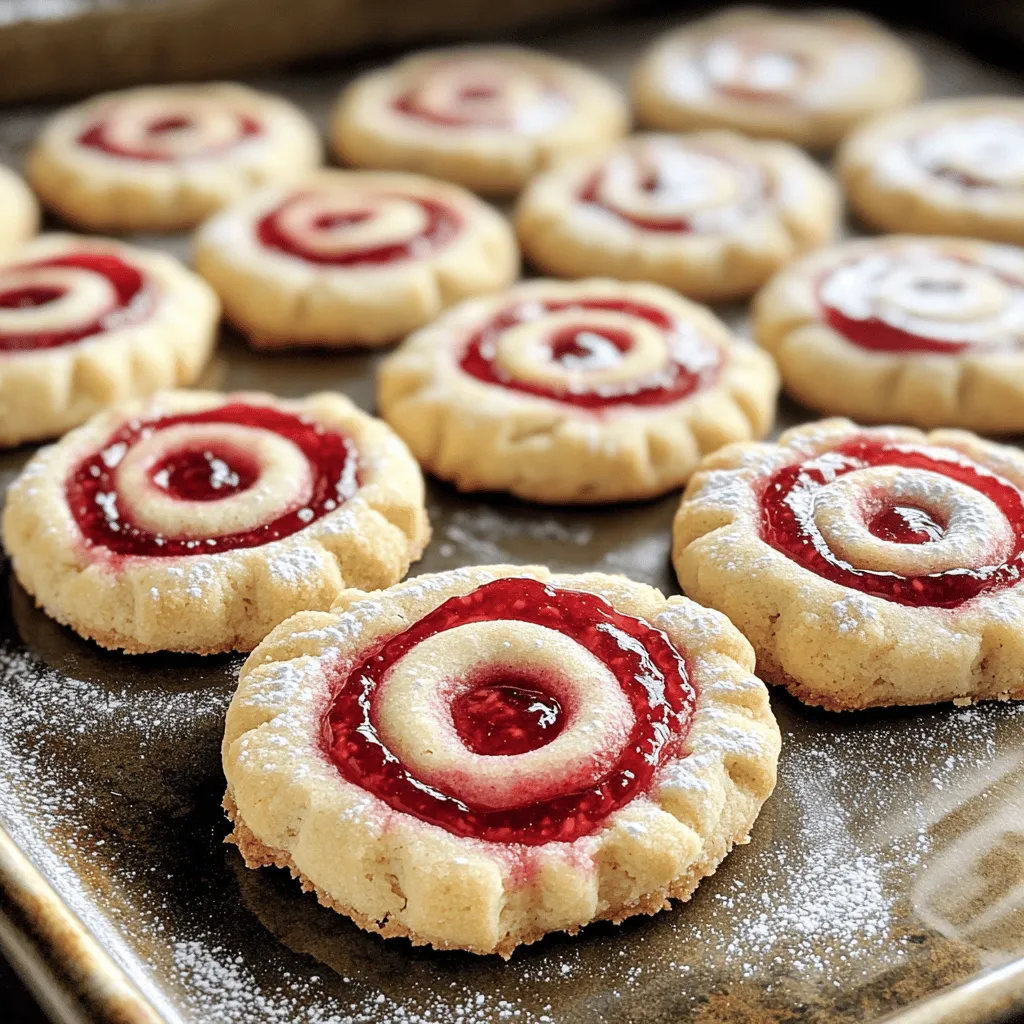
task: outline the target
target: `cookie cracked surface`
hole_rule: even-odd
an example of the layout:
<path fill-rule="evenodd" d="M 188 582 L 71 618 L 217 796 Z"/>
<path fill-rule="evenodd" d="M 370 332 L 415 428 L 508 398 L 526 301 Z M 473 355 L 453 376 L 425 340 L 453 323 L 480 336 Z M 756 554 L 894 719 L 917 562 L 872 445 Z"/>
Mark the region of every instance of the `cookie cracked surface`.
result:
<path fill-rule="evenodd" d="M 555 930 L 574 932 L 591 921 L 657 912 L 672 898 L 685 899 L 736 843 L 744 843 L 762 804 L 773 789 L 780 737 L 748 645 L 722 615 L 619 577 L 553 575 L 547 569 L 493 566 L 420 577 L 375 594 L 343 593 L 329 614 L 300 614 L 274 631 L 245 664 L 227 718 L 223 750 L 232 838 L 250 866 L 286 866 L 326 904 L 368 930 L 435 946 L 504 955 Z"/>
<path fill-rule="evenodd" d="M 345 397 L 325 392 L 292 402 L 259 393 L 165 392 L 103 413 L 35 456 L 9 490 L 3 517 L 3 539 L 17 579 L 49 615 L 102 646 L 137 653 L 166 650 L 202 653 L 253 649 L 273 627 L 297 611 L 328 608 L 342 587 L 382 588 L 401 579 L 430 537 L 420 472 L 404 445 L 385 424 L 361 412 Z"/>
<path fill-rule="evenodd" d="M 675 521 L 673 557 L 681 585 L 689 596 L 728 615 L 755 647 L 759 674 L 808 703 L 836 710 L 956 700 L 1024 698 L 1024 454 L 964 432 L 948 430 L 925 434 L 909 428 L 865 428 L 837 418 L 784 432 L 777 444 L 733 445 L 708 458 L 687 487 Z"/>

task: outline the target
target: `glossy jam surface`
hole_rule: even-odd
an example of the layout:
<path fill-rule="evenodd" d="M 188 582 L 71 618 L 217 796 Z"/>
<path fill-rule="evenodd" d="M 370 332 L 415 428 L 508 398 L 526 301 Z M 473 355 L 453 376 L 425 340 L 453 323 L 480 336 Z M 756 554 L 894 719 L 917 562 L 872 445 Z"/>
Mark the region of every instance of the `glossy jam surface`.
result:
<path fill-rule="evenodd" d="M 173 498 L 190 501 L 211 501 L 223 499 L 246 490 L 254 484 L 260 475 L 259 463 L 247 453 L 232 446 L 222 446 L 188 449 L 173 453 L 153 467 L 149 474 L 151 482 Z"/>
<path fill-rule="evenodd" d="M 701 339 L 702 358 L 692 370 L 682 359 L 670 358 L 663 370 L 652 378 L 586 391 L 570 391 L 508 376 L 496 361 L 497 344 L 503 332 L 533 319 L 539 314 L 570 310 L 584 312 L 588 310 L 617 312 L 645 321 L 667 335 L 686 330 L 660 308 L 626 300 L 581 299 L 574 301 L 551 301 L 511 307 L 497 314 L 470 337 L 460 361 L 463 372 L 486 383 L 562 402 L 593 411 L 624 405 L 652 406 L 678 401 L 716 381 L 721 364 L 721 351 L 712 341 Z M 595 341 L 585 338 L 588 334 L 605 341 L 604 352 L 611 357 L 611 346 L 624 353 L 633 345 L 625 332 L 610 331 L 603 326 L 589 330 L 582 315 L 580 326 L 573 326 L 571 335 L 561 330 L 550 339 L 553 358 L 565 365 L 574 354 L 582 359 L 593 360 Z M 670 357 L 673 351 L 671 340 L 667 338 Z M 588 369 L 585 362 L 576 368 Z"/>
<path fill-rule="evenodd" d="M 939 540 L 945 535 L 945 528 L 929 510 L 915 506 L 886 503 L 873 515 L 867 525 L 870 532 L 881 539 L 895 543 L 908 544 L 923 544 Z"/>
<path fill-rule="evenodd" d="M 166 148 L 161 148 L 159 142 L 170 134 L 191 129 L 194 123 L 184 115 L 172 115 L 153 119 L 146 125 L 144 136 L 152 141 L 152 146 L 143 145 L 136 147 L 126 146 L 118 142 L 111 132 L 111 124 L 106 121 L 100 121 L 87 128 L 78 138 L 79 144 L 120 158 L 151 162 L 170 162 L 215 156 L 225 152 L 242 142 L 261 134 L 263 130 L 260 122 L 254 118 L 238 114 L 236 136 L 230 140 L 200 148 L 183 156 L 172 155 Z"/>
<path fill-rule="evenodd" d="M 205 411 L 165 417 L 152 421 L 129 421 L 111 436 L 103 447 L 73 469 L 66 482 L 66 499 L 82 535 L 89 544 L 121 556 L 170 557 L 211 553 L 259 546 L 292 535 L 340 506 L 358 487 L 358 454 L 349 438 L 294 415 L 268 407 L 236 403 Z M 292 509 L 249 531 L 212 537 L 173 537 L 153 534 L 134 521 L 131 508 L 118 492 L 116 475 L 120 462 L 136 443 L 158 431 L 184 424 L 216 424 L 221 423 L 269 430 L 294 443 L 306 458 L 312 480 L 312 494 L 304 507 Z M 258 468 L 252 458 L 235 451 L 209 454 L 229 456 L 221 467 L 215 467 L 206 456 L 207 449 L 188 448 L 165 459 L 154 469 L 153 484 L 174 496 L 190 500 L 216 500 L 238 493 L 258 478 Z"/>
<path fill-rule="evenodd" d="M 824 320 L 831 328 L 856 345 L 873 351 L 915 353 L 939 353 L 956 354 L 970 348 L 970 343 L 929 337 L 912 333 L 876 317 L 862 319 L 849 317 L 836 308 L 823 304 Z"/>
<path fill-rule="evenodd" d="M 0 316 L 0 351 L 28 351 L 54 348 L 78 342 L 111 329 L 121 328 L 139 322 L 149 316 L 155 298 L 142 272 L 112 254 L 77 252 L 63 257 L 4 268 L 8 271 L 30 271 L 34 269 L 65 268 L 85 271 L 105 277 L 113 287 L 116 301 L 97 317 L 87 322 L 76 322 L 63 327 L 54 327 L 38 332 L 9 332 L 4 330 Z M 0 271 L 0 309 L 18 309 L 41 308 L 64 297 L 66 291 L 53 287 L 20 287 L 8 290 L 3 289 L 3 271 Z"/>
<path fill-rule="evenodd" d="M 285 229 L 281 220 L 288 206 L 305 197 L 296 197 L 263 217 L 257 224 L 257 235 L 262 245 L 308 261 L 324 265 L 350 267 L 380 265 L 428 256 L 450 243 L 457 236 L 462 224 L 460 214 L 445 203 L 417 196 L 403 195 L 394 197 L 382 196 L 378 198 L 396 198 L 419 207 L 424 217 L 424 225 L 418 233 L 400 241 L 354 248 L 342 245 L 335 252 L 325 251 L 303 244 L 302 238 Z M 327 213 L 313 222 L 313 230 L 328 231 L 365 222 L 375 217 L 372 209 L 341 214 Z"/>
<path fill-rule="evenodd" d="M 762 537 L 766 542 L 808 570 L 844 586 L 904 605 L 953 608 L 983 593 L 1015 585 L 1021 580 L 1024 569 L 1024 495 L 1012 484 L 964 456 L 946 450 L 917 448 L 865 438 L 850 441 L 811 461 L 781 468 L 765 484 L 762 496 Z M 834 555 L 814 523 L 814 493 L 833 480 L 850 472 L 872 466 L 900 466 L 937 472 L 968 486 L 993 501 L 1006 518 L 1016 538 L 1013 553 L 1002 564 L 980 567 L 968 567 L 917 576 L 856 568 Z M 874 535 L 900 543 L 923 543 L 937 539 L 944 527 L 926 511 L 912 508 L 899 512 L 894 509 L 868 524 Z"/>
<path fill-rule="evenodd" d="M 511 578 L 487 583 L 465 596 L 451 598 L 418 622 L 369 651 L 361 662 L 339 673 L 333 684 L 335 694 L 323 721 L 322 749 L 348 781 L 371 792 L 394 809 L 458 834 L 494 842 L 538 845 L 553 841 L 570 842 L 599 828 L 606 817 L 649 789 L 654 771 L 666 757 L 677 755 L 690 727 L 696 696 L 682 655 L 664 635 L 641 620 L 619 613 L 598 596 L 575 591 L 555 590 L 531 579 Z M 474 807 L 418 781 L 382 742 L 375 715 L 375 691 L 389 669 L 421 641 L 458 625 L 511 619 L 534 623 L 565 633 L 597 657 L 613 673 L 632 707 L 636 721 L 622 755 L 598 784 L 584 790 L 537 801 L 525 786 L 519 807 L 499 811 Z M 479 699 L 504 704 L 501 693 L 492 698 L 485 693 Z M 479 731 L 470 731 L 475 742 L 488 743 Z"/>
<path fill-rule="evenodd" d="M 562 732 L 565 722 L 561 705 L 555 697 L 542 688 L 542 682 L 524 678 L 514 680 L 510 672 L 495 678 L 481 681 L 453 701 L 451 711 L 455 729 L 467 748 L 475 753 L 490 756 L 503 756 L 521 754 L 547 745 Z"/>

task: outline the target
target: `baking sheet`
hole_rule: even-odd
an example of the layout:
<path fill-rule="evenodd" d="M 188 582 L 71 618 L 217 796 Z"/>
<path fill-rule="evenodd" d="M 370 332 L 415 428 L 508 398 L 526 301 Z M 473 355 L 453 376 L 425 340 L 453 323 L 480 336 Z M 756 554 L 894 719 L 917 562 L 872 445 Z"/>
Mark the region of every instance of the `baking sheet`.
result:
<path fill-rule="evenodd" d="M 785 742 L 778 787 L 755 827 L 752 844 L 735 852 L 690 903 L 650 918 L 593 926 L 574 939 L 556 935 L 503 961 L 425 950 L 367 935 L 300 892 L 283 871 L 247 871 L 234 848 L 225 845 L 218 741 L 241 657 L 118 656 L 83 642 L 36 610 L 3 567 L 0 596 L 0 822 L 60 902 L 25 901 L 24 882 L 10 881 L 1 906 L 20 907 L 19 928 L 39 933 L 56 970 L 54 931 L 66 907 L 86 926 L 117 968 L 76 951 L 60 983 L 91 991 L 95 1016 L 140 1021 L 151 1010 L 168 1021 L 441 1024 L 592 1022 L 842 1022 L 867 1020 L 1024 951 L 1024 704 L 829 715 L 772 694 Z M 669 560 L 669 527 L 678 497 L 612 509 L 548 510 L 499 498 L 464 496 L 432 483 L 428 502 L 436 536 L 414 573 L 496 561 L 547 563 L 557 571 L 618 571 L 676 593 Z M 372 355 L 257 355 L 227 334 L 206 384 L 230 389 L 263 388 L 286 396 L 335 387 L 372 409 Z M 661 21 L 629 20 L 567 35 L 526 40 L 602 68 L 620 80 Z M 914 37 L 931 71 L 932 94 L 1022 92 L 1021 83 L 934 40 Z M 351 65 L 259 79 L 253 83 L 295 98 L 320 121 Z M 0 159 L 16 165 L 47 111 L 0 110 Z M 6 486 L 31 452 L 26 449 L 0 456 L 0 486 Z M 139 239 L 187 255 L 187 239 Z M 783 402 L 781 427 L 807 417 Z M 98 974 L 118 999 L 96 997 Z M 742 329 L 741 310 L 722 311 Z"/>

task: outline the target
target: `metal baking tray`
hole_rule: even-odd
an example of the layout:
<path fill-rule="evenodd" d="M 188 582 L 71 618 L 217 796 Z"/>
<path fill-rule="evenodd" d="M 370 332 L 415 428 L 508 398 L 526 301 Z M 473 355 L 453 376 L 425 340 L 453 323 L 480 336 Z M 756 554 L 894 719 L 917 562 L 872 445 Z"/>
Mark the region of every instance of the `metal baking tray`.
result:
<path fill-rule="evenodd" d="M 809 709 L 776 691 L 772 700 L 785 740 L 778 788 L 756 824 L 751 845 L 737 850 L 689 903 L 657 916 L 589 927 L 574 939 L 558 935 L 518 952 L 510 962 L 428 950 L 371 936 L 319 905 L 279 870 L 248 871 L 233 847 L 225 846 L 219 740 L 241 657 L 118 656 L 80 640 L 36 610 L 4 566 L 0 591 L 0 940 L 57 1019 L 77 1021 L 312 1024 L 580 1024 L 605 1021 L 687 1024 L 869 1021 L 1024 952 L 1024 703 L 834 715 Z M 436 536 L 414 573 L 492 562 L 543 562 L 560 571 L 617 571 L 675 593 L 669 558 L 669 527 L 678 497 L 616 508 L 556 510 L 490 497 L 464 496 L 432 483 L 428 499 Z M 206 384 L 231 389 L 261 388 L 292 396 L 331 386 L 371 409 L 375 356 L 322 354 L 256 355 L 227 333 Z M 595 66 L 622 81 L 643 46 L 666 21 L 626 19 L 567 34 L 524 40 Z M 1023 92 L 1022 83 L 932 38 L 913 36 L 929 68 L 932 94 Z M 294 98 L 321 122 L 345 74 L 333 67 L 256 79 L 254 84 Z M 48 109 L 0 111 L 0 159 L 17 165 Z M 30 453 L 26 449 L 0 456 L 0 486 L 6 486 Z M 138 239 L 187 256 L 187 239 Z M 807 417 L 783 402 L 780 427 Z M 743 330 L 742 309 L 723 311 Z"/>

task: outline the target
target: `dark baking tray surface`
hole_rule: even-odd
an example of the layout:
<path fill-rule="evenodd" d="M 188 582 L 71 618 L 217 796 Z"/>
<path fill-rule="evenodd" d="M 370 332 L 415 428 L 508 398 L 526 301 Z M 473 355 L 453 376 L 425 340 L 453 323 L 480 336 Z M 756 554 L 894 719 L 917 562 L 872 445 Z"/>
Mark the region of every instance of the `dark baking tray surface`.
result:
<path fill-rule="evenodd" d="M 64 1017 L 74 1013 L 61 999 L 69 991 L 84 998 L 94 1019 L 293 1024 L 546 1022 L 841 1022 L 867 1020 L 1024 950 L 1024 705 L 991 705 L 835 716 L 809 710 L 779 694 L 773 696 L 785 743 L 779 786 L 755 827 L 752 844 L 735 852 L 688 904 L 650 918 L 588 928 L 574 940 L 558 935 L 517 953 L 510 963 L 412 948 L 403 940 L 381 941 L 317 905 L 279 870 L 247 871 L 233 847 L 225 846 L 219 747 L 222 720 L 242 658 L 124 657 L 99 651 L 37 612 L 4 568 L 0 606 L 0 825 L 40 874 L 35 876 L 10 844 L 0 844 L 0 930 Z M 435 483 L 428 494 L 435 537 L 416 573 L 487 562 L 543 562 L 558 570 L 619 572 L 676 592 L 669 561 L 669 525 L 678 498 L 603 510 L 550 510 L 500 499 L 463 496 Z M 205 384 L 230 389 L 262 388 L 290 396 L 335 387 L 372 409 L 373 356 L 257 356 L 229 334 Z M 623 78 L 642 45 L 666 23 L 635 20 L 535 41 Z M 914 37 L 931 70 L 933 94 L 1021 92 L 1021 83 L 935 40 Z M 262 79 L 255 84 L 290 95 L 321 120 L 344 74 L 333 68 Z M 16 164 L 47 110 L 0 111 L 0 159 Z M 30 452 L 23 450 L 0 457 L 0 484 L 6 486 Z M 141 239 L 186 254 L 186 240 Z M 784 403 L 783 425 L 807 417 Z"/>

